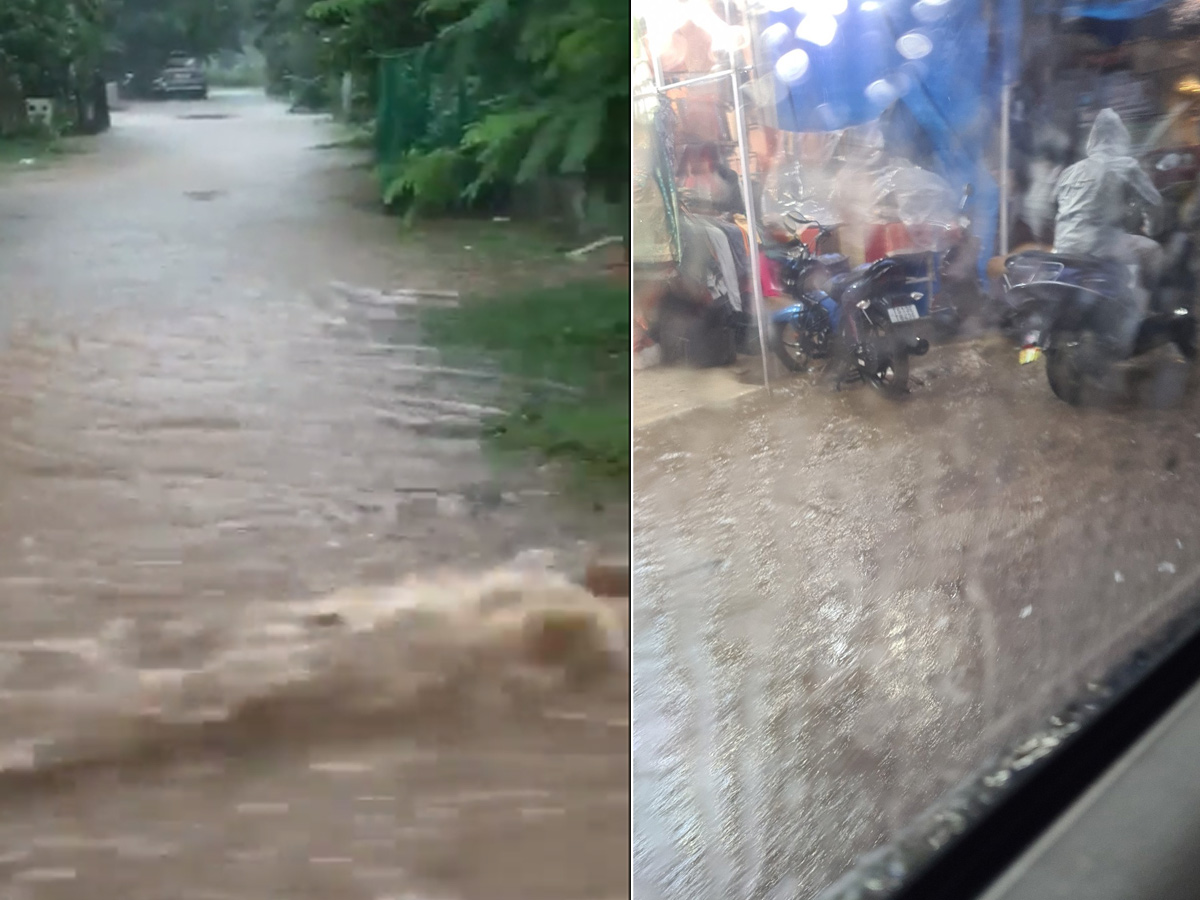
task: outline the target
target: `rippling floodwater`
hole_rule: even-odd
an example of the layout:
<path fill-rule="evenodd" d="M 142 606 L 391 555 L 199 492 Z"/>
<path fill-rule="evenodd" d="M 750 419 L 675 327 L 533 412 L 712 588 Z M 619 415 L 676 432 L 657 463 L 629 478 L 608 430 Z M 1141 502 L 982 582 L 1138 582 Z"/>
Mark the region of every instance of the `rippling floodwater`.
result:
<path fill-rule="evenodd" d="M 230 117 L 197 121 L 181 103 L 142 107 L 121 115 L 93 152 L 62 167 L 0 178 L 0 697 L 0 875 L 20 897 L 310 897 L 613 898 L 628 890 L 628 694 L 623 635 L 611 610 L 536 572 L 456 582 L 435 576 L 381 593 L 355 592 L 314 600 L 347 585 L 392 583 L 440 568 L 464 574 L 498 564 L 533 546 L 567 548 L 613 526 L 553 509 L 537 479 L 496 481 L 470 434 L 488 398 L 484 379 L 447 371 L 419 340 L 411 307 L 365 303 L 363 287 L 466 288 L 483 276 L 460 250 L 397 238 L 395 222 L 354 208 L 344 161 L 321 149 L 323 127 L 252 96 L 227 95 L 210 104 Z"/>
<path fill-rule="evenodd" d="M 889 405 L 869 391 L 834 391 L 809 379 L 789 379 L 775 392 L 657 422 L 635 432 L 634 455 L 634 868 L 636 896 L 658 900 L 813 897 L 855 860 L 909 825 L 922 811 L 1001 751 L 1036 731 L 1084 687 L 1190 603 L 1200 579 L 1200 396 L 1195 391 L 1168 410 L 1139 405 L 1075 410 L 1053 398 L 1041 367 L 1018 368 L 1010 345 L 997 339 L 937 347 L 914 368 L 917 384 L 906 402 Z"/>

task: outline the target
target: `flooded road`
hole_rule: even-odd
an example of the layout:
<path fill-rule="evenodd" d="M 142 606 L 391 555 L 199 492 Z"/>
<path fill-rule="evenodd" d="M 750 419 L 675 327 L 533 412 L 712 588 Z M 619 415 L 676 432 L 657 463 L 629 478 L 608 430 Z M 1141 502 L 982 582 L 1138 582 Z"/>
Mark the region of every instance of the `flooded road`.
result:
<path fill-rule="evenodd" d="M 135 106 L 83 155 L 51 168 L 0 174 L 0 806 L 0 877 L 10 897 L 247 898 L 614 898 L 628 891 L 628 689 L 620 615 L 536 566 L 472 576 L 534 547 L 572 552 L 616 526 L 559 510 L 539 479 L 516 473 L 500 482 L 472 436 L 489 403 L 488 378 L 443 368 L 417 334 L 413 295 L 381 297 L 378 290 L 468 290 L 507 273 L 470 255 L 445 232 L 403 235 L 372 207 L 372 187 L 329 142 L 329 127 L 250 94 L 225 93 L 208 102 Z M 323 595 L 356 584 L 396 584 L 390 591 Z"/>
<path fill-rule="evenodd" d="M 757 396 L 651 424 L 635 432 L 634 791 L 635 896 L 657 900 L 715 900 L 726 897 L 808 898 L 999 752 L 1035 730 L 1094 678 L 1187 605 L 1200 579 L 1200 404 L 1194 392 L 1179 408 L 1071 409 L 1052 397 L 1041 366 L 1017 367 L 1013 349 L 999 340 L 934 348 L 913 373 L 920 381 L 907 401 L 891 406 L 874 394 L 791 379 L 771 398 Z"/>

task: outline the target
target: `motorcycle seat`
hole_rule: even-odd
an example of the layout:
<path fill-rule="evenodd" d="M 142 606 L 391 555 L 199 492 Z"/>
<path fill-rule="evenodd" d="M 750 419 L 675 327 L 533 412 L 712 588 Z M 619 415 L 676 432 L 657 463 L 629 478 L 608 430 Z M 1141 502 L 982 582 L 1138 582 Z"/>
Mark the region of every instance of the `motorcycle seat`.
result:
<path fill-rule="evenodd" d="M 826 292 L 833 300 L 839 300 L 846 289 L 849 286 L 856 280 L 854 272 L 844 272 L 831 278 L 824 288 Z"/>
<path fill-rule="evenodd" d="M 1120 269 L 1120 264 L 1108 259 L 1101 257 L 1079 254 L 1067 254 L 1036 250 L 1028 250 L 1015 255 L 1009 259 L 1009 265 L 1018 262 L 1032 262 L 1059 263 L 1067 267 L 1078 269 L 1111 270 Z"/>

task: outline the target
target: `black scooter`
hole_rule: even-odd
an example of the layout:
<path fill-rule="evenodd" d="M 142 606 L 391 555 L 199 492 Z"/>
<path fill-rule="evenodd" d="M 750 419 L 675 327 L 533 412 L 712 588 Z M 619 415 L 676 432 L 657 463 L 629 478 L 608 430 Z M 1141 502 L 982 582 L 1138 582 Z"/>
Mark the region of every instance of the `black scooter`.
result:
<path fill-rule="evenodd" d="M 1128 266 L 1095 257 L 1032 251 L 1015 255 L 1006 261 L 1002 286 L 1011 309 L 1007 323 L 1019 346 L 1019 362 L 1024 365 L 1045 359 L 1048 382 L 1056 396 L 1074 406 L 1084 402 L 1089 387 L 1106 387 L 1115 364 L 1172 343 L 1190 363 L 1197 355 L 1196 282 L 1189 265 L 1194 245 L 1188 234 L 1176 228 L 1162 240 L 1166 251 L 1163 272 L 1144 316 L 1137 312 L 1134 277 Z"/>

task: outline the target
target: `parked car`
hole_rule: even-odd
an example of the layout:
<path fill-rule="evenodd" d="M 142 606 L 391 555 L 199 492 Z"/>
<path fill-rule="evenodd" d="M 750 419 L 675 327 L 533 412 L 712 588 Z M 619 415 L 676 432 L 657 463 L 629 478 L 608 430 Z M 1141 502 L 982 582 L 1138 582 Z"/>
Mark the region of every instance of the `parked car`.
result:
<path fill-rule="evenodd" d="M 184 96 L 203 100 L 208 94 L 208 84 L 205 69 L 201 60 L 186 55 L 172 55 L 163 69 L 153 82 L 153 91 L 157 96 L 169 97 Z"/>

